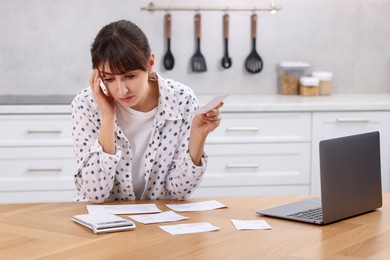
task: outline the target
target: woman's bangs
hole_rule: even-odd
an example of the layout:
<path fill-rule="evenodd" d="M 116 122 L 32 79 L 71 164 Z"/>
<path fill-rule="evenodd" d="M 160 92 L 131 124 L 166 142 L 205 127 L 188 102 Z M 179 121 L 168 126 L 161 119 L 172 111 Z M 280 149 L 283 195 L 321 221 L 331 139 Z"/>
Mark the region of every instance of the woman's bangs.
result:
<path fill-rule="evenodd" d="M 111 72 L 116 75 L 121 75 L 126 73 L 130 71 L 139 70 L 147 71 L 147 62 L 139 51 L 128 46 L 127 48 L 107 48 L 105 60 L 108 64 Z"/>

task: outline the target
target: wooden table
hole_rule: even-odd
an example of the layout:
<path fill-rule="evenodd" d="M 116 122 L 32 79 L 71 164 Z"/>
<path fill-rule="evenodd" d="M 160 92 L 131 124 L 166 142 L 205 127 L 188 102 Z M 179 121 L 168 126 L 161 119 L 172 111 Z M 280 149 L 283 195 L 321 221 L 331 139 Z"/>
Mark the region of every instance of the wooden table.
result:
<path fill-rule="evenodd" d="M 95 235 L 92 231 L 69 220 L 72 215 L 86 213 L 86 203 L 4 204 L 0 205 L 0 259 L 162 259 L 317 259 L 321 258 L 336 259 L 344 258 L 375 259 L 390 259 L 390 194 L 385 193 L 384 198 L 384 205 L 380 210 L 324 226 L 319 226 L 291 221 L 257 216 L 256 210 L 291 202 L 304 198 L 305 196 L 216 198 L 229 208 L 208 211 L 180 213 L 191 218 L 187 220 L 169 223 L 144 225 L 136 222 L 138 228 L 134 231 Z M 157 226 L 162 225 L 188 223 L 193 222 L 208 222 L 219 227 L 220 231 L 183 235 L 170 235 Z M 257 230 L 237 231 L 231 222 L 231 218 L 240 219 L 264 219 L 272 226 L 272 230 Z M 163 203 L 184 203 L 175 201 L 139 201 L 134 203 L 156 203 L 162 211 L 170 210 Z M 192 199 L 184 202 L 203 201 L 207 199 Z"/>

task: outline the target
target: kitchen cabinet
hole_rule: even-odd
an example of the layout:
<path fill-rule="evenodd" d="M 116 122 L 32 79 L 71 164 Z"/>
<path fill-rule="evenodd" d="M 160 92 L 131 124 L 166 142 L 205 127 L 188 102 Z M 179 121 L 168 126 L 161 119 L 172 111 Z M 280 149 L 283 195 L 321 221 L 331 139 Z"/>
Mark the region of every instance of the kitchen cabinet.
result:
<path fill-rule="evenodd" d="M 390 150 L 390 111 L 340 111 L 336 112 L 314 112 L 313 117 L 312 157 L 311 182 L 311 194 L 320 194 L 320 186 L 319 143 L 322 140 L 332 138 L 375 131 L 379 131 L 380 135 L 380 141 L 382 181 L 382 189 L 389 192 L 390 184 L 389 176 L 390 172 L 389 162 Z"/>
<path fill-rule="evenodd" d="M 76 164 L 73 155 L 73 149 L 71 135 L 71 119 L 69 113 L 65 114 L 28 114 L 0 115 L 0 164 L 1 168 L 0 179 L 0 203 L 37 202 L 72 201 L 75 190 L 73 182 L 73 178 L 76 168 Z"/>
<path fill-rule="evenodd" d="M 380 131 L 381 153 L 382 187 L 383 191 L 389 191 L 390 185 L 390 167 L 388 159 L 390 155 L 390 111 L 340 111 L 324 112 L 316 111 L 314 112 L 286 113 L 223 113 L 223 120 L 217 131 L 210 135 L 206 147 L 210 160 L 208 168 L 201 185 L 193 196 L 205 197 L 210 196 L 256 195 L 305 194 L 320 194 L 319 141 L 344 136 L 375 131 Z"/>
<path fill-rule="evenodd" d="M 308 194 L 320 194 L 319 141 L 326 139 L 355 134 L 379 130 L 381 137 L 382 188 L 387 193 L 390 189 L 390 168 L 388 159 L 390 154 L 390 94 L 365 94 L 363 95 L 338 95 L 311 97 L 276 95 L 235 95 L 226 99 L 222 114 L 223 119 L 219 128 L 211 134 L 206 145 L 206 150 L 210 156 L 209 165 L 203 182 L 193 196 L 197 197 L 249 195 Z M 212 97 L 206 96 L 204 102 Z"/>
<path fill-rule="evenodd" d="M 222 114 L 223 119 L 220 126 L 210 135 L 207 141 L 206 148 L 209 158 L 208 167 L 201 185 L 194 193 L 192 197 L 219 196 L 281 194 L 309 194 L 310 177 L 311 123 L 311 116 L 310 112 L 290 113 L 227 113 Z"/>
<path fill-rule="evenodd" d="M 223 119 L 220 126 L 207 138 L 206 149 L 209 156 L 209 164 L 202 183 L 194 193 L 192 197 L 208 197 L 231 196 L 307 194 L 316 194 L 320 193 L 319 178 L 319 158 L 318 149 L 319 141 L 335 137 L 374 131 L 379 131 L 381 136 L 382 182 L 384 191 L 390 191 L 390 167 L 388 158 L 390 154 L 390 94 L 340 95 L 309 97 L 278 95 L 232 95 L 228 97 L 222 110 Z M 73 146 L 71 138 L 71 118 L 69 105 L 0 105 L 0 203 L 59 201 L 72 201 L 75 191 L 73 179 L 76 169 L 76 162 L 73 156 Z M 200 104 L 207 103 L 214 95 L 199 95 Z"/>

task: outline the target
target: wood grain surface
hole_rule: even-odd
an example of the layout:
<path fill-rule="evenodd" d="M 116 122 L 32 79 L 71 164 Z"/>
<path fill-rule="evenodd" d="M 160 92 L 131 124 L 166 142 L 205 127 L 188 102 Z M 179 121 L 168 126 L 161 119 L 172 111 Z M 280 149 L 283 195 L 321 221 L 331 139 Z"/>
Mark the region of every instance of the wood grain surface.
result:
<path fill-rule="evenodd" d="M 70 216 L 87 213 L 86 207 L 87 203 L 4 204 L 0 205 L 0 259 L 195 259 L 369 259 L 390 259 L 390 193 L 383 194 L 384 205 L 381 209 L 362 215 L 324 226 L 320 226 L 259 216 L 254 213 L 258 210 L 299 200 L 308 196 L 276 196 L 217 198 L 219 202 L 224 203 L 228 208 L 207 211 L 178 213 L 189 217 L 189 220 L 167 223 L 145 225 L 137 222 L 136 230 L 132 231 L 96 235 L 91 230 L 71 221 Z M 181 235 L 169 235 L 158 226 L 193 222 L 208 222 L 221 228 L 219 231 Z M 232 218 L 245 220 L 264 219 L 272 226 L 272 230 L 255 230 L 237 231 L 231 222 Z M 175 201 L 141 201 L 125 203 L 156 203 L 163 212 L 169 210 L 164 203 L 184 203 L 208 200 L 206 199 L 191 199 L 183 202 Z M 125 204 L 121 202 L 108 204 Z"/>

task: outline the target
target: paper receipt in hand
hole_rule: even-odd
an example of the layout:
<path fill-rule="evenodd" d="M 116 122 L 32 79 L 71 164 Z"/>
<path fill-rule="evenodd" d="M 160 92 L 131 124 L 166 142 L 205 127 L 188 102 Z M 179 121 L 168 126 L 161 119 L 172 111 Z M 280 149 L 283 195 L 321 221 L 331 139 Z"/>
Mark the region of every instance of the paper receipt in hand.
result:
<path fill-rule="evenodd" d="M 226 94 L 218 96 L 215 97 L 210 101 L 206 104 L 204 105 L 194 112 L 194 115 L 202 114 L 206 113 L 214 108 L 228 96 L 229 96 L 229 94 Z"/>

